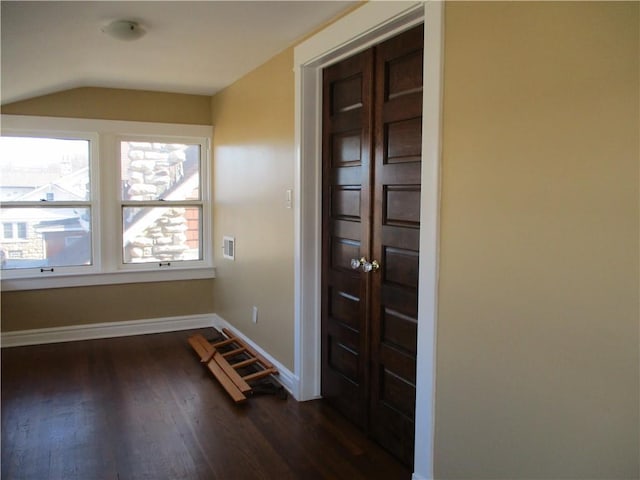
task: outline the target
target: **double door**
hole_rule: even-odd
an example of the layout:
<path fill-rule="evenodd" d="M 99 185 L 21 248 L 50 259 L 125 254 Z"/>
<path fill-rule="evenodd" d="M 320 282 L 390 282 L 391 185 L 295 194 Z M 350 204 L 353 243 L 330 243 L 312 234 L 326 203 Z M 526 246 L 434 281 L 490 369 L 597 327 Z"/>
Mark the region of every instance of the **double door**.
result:
<path fill-rule="evenodd" d="M 420 230 L 420 201 L 423 62 L 423 27 L 419 26 L 323 70 L 323 82 L 322 318 L 322 396 L 388 450 L 409 466 L 413 463 L 417 333 L 419 236 Z"/>

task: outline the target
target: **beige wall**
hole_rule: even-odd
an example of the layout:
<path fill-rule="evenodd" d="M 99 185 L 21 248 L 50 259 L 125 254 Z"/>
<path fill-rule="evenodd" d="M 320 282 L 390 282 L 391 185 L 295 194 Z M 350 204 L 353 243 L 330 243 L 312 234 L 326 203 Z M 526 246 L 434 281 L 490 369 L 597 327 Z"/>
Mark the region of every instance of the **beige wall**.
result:
<path fill-rule="evenodd" d="M 213 280 L 194 280 L 192 281 L 166 282 L 10 292 L 2 292 L 0 317 L 2 332 L 83 324 L 200 314 L 214 312 Z M 210 107 L 210 97 L 204 96 L 94 88 L 81 88 L 2 106 L 2 113 L 10 114 L 51 116 L 191 124 L 211 124 Z"/>
<path fill-rule="evenodd" d="M 170 317 L 197 314 L 209 314 L 213 312 L 212 280 L 190 280 L 182 281 L 96 286 L 26 291 L 4 292 L 2 296 L 2 332 L 52 327 Z"/>
<path fill-rule="evenodd" d="M 639 337 L 638 84 L 638 3 L 451 3 L 446 7 L 440 280 L 437 357 L 435 464 L 437 478 L 636 478 L 638 474 Z M 216 311 L 291 368 L 293 355 L 291 214 L 283 208 L 284 190 L 291 186 L 293 133 L 292 118 L 293 99 L 291 51 L 286 51 L 214 98 L 215 150 L 215 243 L 224 233 L 237 235 L 238 257 L 234 263 L 217 258 L 219 277 L 215 285 Z M 260 308 L 258 325 L 250 322 L 252 304 Z"/>
<path fill-rule="evenodd" d="M 86 87 L 59 92 L 1 106 L 2 114 L 28 115 L 132 121 L 189 124 L 211 125 L 210 97 L 206 96 L 132 90 Z"/>
<path fill-rule="evenodd" d="M 639 3 L 451 3 L 446 5 L 440 279 L 437 352 L 435 465 L 437 478 L 484 478 L 589 479 L 639 478 L 639 238 Z"/>
<path fill-rule="evenodd" d="M 575 478 L 637 478 L 639 474 L 639 244 L 638 3 L 451 3 L 446 8 L 440 278 L 437 359 L 435 465 L 437 478 Z M 284 205 L 285 190 L 293 186 L 293 91 L 292 50 L 287 50 L 213 98 L 211 105 L 216 134 L 214 141 L 214 241 L 219 278 L 191 285 L 176 283 L 161 288 L 194 290 L 214 288 L 215 310 L 291 369 L 293 365 L 293 215 Z M 14 311 L 24 302 L 44 302 L 60 317 L 68 312 L 52 292 L 13 292 Z M 129 290 L 128 286 L 79 289 L 88 306 Z M 237 260 L 222 260 L 219 247 L 224 233 L 237 237 Z M 251 306 L 259 307 L 259 323 L 251 324 Z M 65 303 L 81 297 L 65 288 Z"/>
<path fill-rule="evenodd" d="M 289 369 L 293 369 L 293 210 L 285 208 L 285 191 L 292 188 L 294 159 L 293 132 L 294 98 L 293 49 L 288 49 L 214 97 L 212 103 L 213 123 L 216 127 L 213 152 L 214 164 L 214 246 L 222 246 L 222 235 L 235 235 L 237 248 L 235 261 L 223 260 L 221 248 L 214 248 L 217 274 L 214 290 L 216 301 L 216 312 L 269 352 Z M 253 305 L 258 307 L 258 323 L 252 324 L 251 318 Z"/>

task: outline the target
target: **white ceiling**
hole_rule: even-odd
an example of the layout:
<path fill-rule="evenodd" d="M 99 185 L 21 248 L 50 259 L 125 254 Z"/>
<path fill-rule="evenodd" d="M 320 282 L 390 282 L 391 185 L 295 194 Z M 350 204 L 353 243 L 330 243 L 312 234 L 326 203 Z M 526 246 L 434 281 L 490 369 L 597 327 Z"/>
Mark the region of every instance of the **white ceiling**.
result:
<path fill-rule="evenodd" d="M 77 87 L 108 87 L 210 95 L 225 87 L 289 46 L 310 31 L 356 3 L 352 1 L 116 1 L 3 1 L 1 5 L 1 75 L 0 94 L 2 104 Z M 137 20 L 148 33 L 136 41 L 124 41 L 111 38 L 100 30 L 112 20 Z"/>

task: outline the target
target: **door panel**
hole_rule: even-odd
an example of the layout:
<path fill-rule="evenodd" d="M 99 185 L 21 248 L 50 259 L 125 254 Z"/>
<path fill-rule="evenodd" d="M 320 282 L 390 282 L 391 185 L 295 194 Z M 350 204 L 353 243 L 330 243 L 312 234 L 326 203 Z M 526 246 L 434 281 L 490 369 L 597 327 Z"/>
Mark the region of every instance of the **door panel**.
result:
<path fill-rule="evenodd" d="M 376 50 L 375 74 L 376 90 L 374 113 L 375 134 L 374 193 L 372 252 L 374 258 L 379 259 L 381 267 L 372 277 L 371 294 L 371 368 L 370 431 L 373 437 L 407 464 L 412 464 L 414 450 L 417 317 L 421 174 L 422 90 L 423 27 L 418 27 L 378 46 Z"/>
<path fill-rule="evenodd" d="M 360 221 L 361 195 L 361 187 L 350 185 L 345 186 L 339 185 L 333 185 L 331 191 L 332 191 L 331 208 L 331 217 L 335 219 L 346 219 L 358 222 Z"/>
<path fill-rule="evenodd" d="M 421 149 L 421 133 L 422 125 L 421 118 L 414 118 L 407 120 L 394 122 L 387 124 L 386 131 L 387 142 L 386 149 L 386 159 L 387 163 L 413 162 L 420 161 Z"/>
<path fill-rule="evenodd" d="M 417 324 L 415 318 L 404 314 L 396 310 L 386 307 L 382 313 L 381 337 L 384 339 L 384 343 L 390 345 L 395 345 L 399 349 L 403 349 L 415 355 L 417 347 L 416 343 L 417 335 Z"/>
<path fill-rule="evenodd" d="M 415 395 L 415 357 L 417 349 L 417 299 L 420 215 L 420 181 L 422 117 L 422 62 L 423 28 L 417 27 L 384 43 L 325 69 L 323 73 L 323 236 L 322 247 L 322 396 L 408 465 L 413 463 Z M 363 258 L 379 261 L 380 269 L 367 273 L 361 268 L 353 270 L 351 260 Z"/>
<path fill-rule="evenodd" d="M 356 131 L 354 132 L 347 132 L 340 134 L 335 134 L 332 138 L 332 157 L 333 165 L 341 167 L 354 166 L 359 166 L 362 154 L 361 151 L 361 132 Z"/>
<path fill-rule="evenodd" d="M 323 70 L 323 230 L 322 321 L 322 396 L 362 428 L 366 428 L 368 393 L 368 360 L 369 356 L 368 333 L 368 305 L 364 300 L 368 295 L 368 285 L 362 281 L 362 274 L 350 268 L 351 259 L 369 255 L 370 233 L 370 164 L 372 123 L 371 108 L 373 96 L 372 86 L 373 56 L 370 50 Z"/>
<path fill-rule="evenodd" d="M 383 209 L 381 213 L 385 226 L 403 226 L 419 228 L 420 210 L 420 187 L 415 185 L 408 185 L 401 183 L 403 179 L 401 175 L 392 176 L 392 178 L 385 178 L 383 173 L 383 181 L 390 182 L 394 182 L 393 184 L 387 183 L 382 186 L 382 195 Z M 414 169 L 413 175 L 419 173 L 419 169 Z M 409 179 L 413 180 L 413 176 L 409 175 Z"/>
<path fill-rule="evenodd" d="M 385 266 L 383 270 L 384 277 L 383 282 L 386 284 L 392 283 L 409 288 L 416 289 L 418 280 L 418 252 L 406 249 L 402 249 L 390 246 L 386 246 L 381 257 Z"/>

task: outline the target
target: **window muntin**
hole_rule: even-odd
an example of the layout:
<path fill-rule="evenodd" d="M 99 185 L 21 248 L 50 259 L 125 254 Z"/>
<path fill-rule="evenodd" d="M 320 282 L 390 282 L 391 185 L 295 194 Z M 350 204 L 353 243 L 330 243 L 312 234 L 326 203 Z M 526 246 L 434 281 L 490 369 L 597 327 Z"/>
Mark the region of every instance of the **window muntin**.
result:
<path fill-rule="evenodd" d="M 0 136 L 0 198 L 2 202 L 0 217 L 3 224 L 3 237 L 0 243 L 3 270 L 24 270 L 57 267 L 75 267 L 93 264 L 92 239 L 91 168 L 91 141 L 87 138 L 57 138 L 42 136 L 16 136 Z M 65 240 L 70 236 L 76 237 L 76 241 Z"/>

